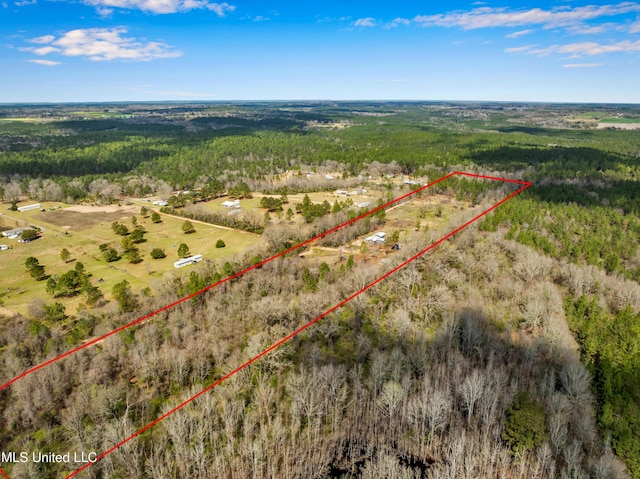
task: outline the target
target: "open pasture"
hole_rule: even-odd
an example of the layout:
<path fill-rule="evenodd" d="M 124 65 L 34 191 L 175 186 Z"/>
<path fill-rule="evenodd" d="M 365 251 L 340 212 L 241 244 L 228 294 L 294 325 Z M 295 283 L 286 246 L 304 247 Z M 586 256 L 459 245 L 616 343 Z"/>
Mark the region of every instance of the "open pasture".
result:
<path fill-rule="evenodd" d="M 0 216 L 0 226 L 12 228 L 26 224 L 34 224 L 43 230 L 41 238 L 28 243 L 20 243 L 15 239 L 3 238 L 0 242 L 9 246 L 8 250 L 0 252 L 0 304 L 12 312 L 26 312 L 29 304 L 35 297 L 51 304 L 55 300 L 46 291 L 46 280 L 40 281 L 31 278 L 25 266 L 25 260 L 32 255 L 45 267 L 45 275 L 60 275 L 73 268 L 76 262 L 82 262 L 87 272 L 91 274 L 91 282 L 100 288 L 109 300 L 114 284 L 126 279 L 131 284 L 135 293 L 150 286 L 153 294 L 154 280 L 161 280 L 165 274 L 186 274 L 193 268 L 175 269 L 172 263 L 178 259 L 177 249 L 181 243 L 186 243 L 192 254 L 202 254 L 206 260 L 215 262 L 226 261 L 258 244 L 261 237 L 240 231 L 220 228 L 213 225 L 194 222 L 196 232 L 185 235 L 182 230 L 183 219 L 161 214 L 162 222 L 157 224 L 139 215 L 139 208 L 135 206 L 73 206 L 49 211 L 61 205 L 42 203 L 46 212 L 32 211 L 23 213 L 9 212 Z M 125 257 L 113 262 L 106 262 L 98 247 L 102 244 L 108 244 L 122 253 L 122 236 L 115 235 L 111 226 L 114 220 L 122 223 L 133 231 L 132 219 L 135 215 L 138 224 L 146 230 L 145 241 L 137 245 L 143 260 L 136 264 L 129 263 Z M 71 312 L 85 300 L 81 295 L 71 298 L 56 298 Z M 162 259 L 152 259 L 150 253 L 153 248 L 162 248 L 167 256 Z M 66 264 L 60 257 L 61 248 L 67 248 L 72 256 Z M 215 244 L 220 238 L 227 245 L 223 248 L 216 248 Z"/>

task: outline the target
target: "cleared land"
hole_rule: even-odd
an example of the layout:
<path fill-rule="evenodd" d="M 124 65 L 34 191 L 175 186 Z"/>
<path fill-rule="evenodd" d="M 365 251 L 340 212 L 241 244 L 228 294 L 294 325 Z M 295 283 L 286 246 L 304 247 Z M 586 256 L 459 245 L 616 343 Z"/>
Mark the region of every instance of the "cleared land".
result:
<path fill-rule="evenodd" d="M 387 209 L 385 223 L 373 231 L 357 238 L 347 244 L 337 247 L 320 246 L 316 244 L 310 245 L 308 249 L 300 254 L 316 267 L 322 262 L 332 265 L 347 261 L 348 256 L 352 256 L 356 262 L 365 262 L 378 263 L 394 253 L 390 236 L 394 231 L 398 231 L 400 248 L 418 236 L 424 237 L 426 231 L 434 231 L 438 232 L 444 229 L 455 214 L 473 208 L 469 202 L 462 202 L 442 194 L 426 194 L 421 195 Z M 387 243 L 380 245 L 373 245 L 365 242 L 365 238 L 378 231 L 384 231 L 387 235 Z"/>
<path fill-rule="evenodd" d="M 11 248 L 0 252 L 0 302 L 7 311 L 24 313 L 33 299 L 38 298 L 49 303 L 55 300 L 46 291 L 46 281 L 37 281 L 31 278 L 25 267 L 25 260 L 31 256 L 36 257 L 45 268 L 46 275 L 59 275 L 73 268 L 76 261 L 82 262 L 92 281 L 109 299 L 113 285 L 125 279 L 130 282 L 135 292 L 149 286 L 153 290 L 154 280 L 159 280 L 166 274 L 187 274 L 191 268 L 175 269 L 172 263 L 178 259 L 177 250 L 181 243 L 187 244 L 192 254 L 202 254 L 206 260 L 216 262 L 228 260 L 261 242 L 260 237 L 245 232 L 196 223 L 196 232 L 188 235 L 181 230 L 185 220 L 161 214 L 163 221 L 157 224 L 139 215 L 139 206 L 110 206 L 106 207 L 74 206 L 65 208 L 62 204 L 42 203 L 47 212 L 33 211 L 23 213 L 9 212 L 12 217 L 0 216 L 0 226 L 12 228 L 26 224 L 35 224 L 43 228 L 44 232 L 41 238 L 26 244 L 4 238 L 0 242 Z M 137 244 L 144 261 L 133 265 L 124 258 L 107 264 L 97 246 L 106 242 L 121 251 L 122 236 L 115 235 L 110 225 L 117 220 L 133 230 L 131 219 L 134 215 L 146 231 L 145 242 Z M 71 313 L 84 301 L 84 297 L 78 296 L 70 299 L 61 298 L 56 300 L 62 302 Z M 150 252 L 154 247 L 166 250 L 166 258 L 155 260 L 150 257 Z M 68 264 L 60 259 L 61 248 L 67 248 L 72 255 Z M 226 248 L 214 248 L 219 238 L 225 242 Z M 9 205 L 2 205 L 2 212 Z M 61 209 L 48 211 L 57 207 Z"/>
<path fill-rule="evenodd" d="M 634 119 L 634 122 L 617 122 L 619 121 L 606 122 L 602 121 L 598 123 L 598 129 L 605 129 L 612 128 L 628 130 L 635 130 L 640 129 L 640 121 Z"/>
<path fill-rule="evenodd" d="M 87 206 L 80 205 L 38 214 L 34 216 L 35 220 L 55 225 L 63 229 L 77 231 L 84 230 L 103 223 L 124 220 L 130 220 L 132 216 L 139 212 L 139 209 L 132 206 L 125 206 L 125 207 L 113 205 L 107 206 Z"/>
<path fill-rule="evenodd" d="M 56 301 L 62 302 L 72 314 L 86 299 L 81 295 L 70 298 L 54 298 L 46 292 L 46 280 L 38 281 L 31 278 L 25 266 L 25 260 L 32 255 L 45 267 L 45 275 L 58 276 L 73 268 L 77 261 L 82 262 L 91 276 L 92 283 L 100 288 L 108 300 L 115 284 L 127 279 L 136 293 L 148 287 L 152 290 L 166 274 L 187 274 L 193 267 L 176 270 L 172 263 L 178 259 L 177 250 L 181 243 L 187 244 L 192 254 L 202 254 L 207 261 L 224 262 L 260 243 L 261 236 L 234 229 L 193 220 L 196 230 L 193 234 L 184 234 L 182 228 L 185 218 L 161 213 L 162 222 L 154 224 L 149 217 L 140 217 L 140 207 L 145 206 L 151 212 L 160 210 L 149 199 L 129 199 L 118 205 L 66 205 L 62 203 L 42 202 L 42 209 L 20 213 L 7 210 L 8 204 L 1 206 L 0 226 L 7 228 L 34 224 L 43 231 L 42 237 L 28 244 L 4 238 L 0 243 L 10 245 L 10 250 L 0 252 L 0 304 L 6 313 L 25 313 L 34 298 L 49 303 Z M 454 212 L 469 207 L 444 195 L 429 194 L 389 209 L 384 229 L 389 235 L 395 230 L 401 231 L 401 242 L 418 229 L 422 231 L 444 225 Z M 362 261 L 377 261 L 392 252 L 388 246 L 363 247 L 363 236 L 340 248 L 315 248 L 305 253 L 311 263 L 324 262 L 334 264 L 351 255 Z M 144 261 L 133 265 L 124 257 L 114 262 L 106 262 L 98 246 L 106 243 L 122 253 L 122 237 L 113 232 L 111 225 L 117 220 L 133 231 L 133 216 L 146 231 L 144 242 L 137 245 Z M 370 209 L 392 192 L 394 196 L 410 190 L 401 184 L 402 179 L 393 179 L 395 188 L 391 191 L 378 185 L 369 185 L 365 193 L 347 195 L 321 191 L 306 193 L 313 203 L 329 202 L 333 206 L 334 202 L 370 203 Z M 280 196 L 255 193 L 253 198 L 240 201 L 242 212 L 254 211 L 263 216 L 267 210 L 259 206 L 263 196 Z M 198 203 L 198 207 L 217 212 L 231 212 L 221 204 L 230 198 L 224 198 Z M 288 195 L 289 203 L 283 206 L 285 211 L 304 201 L 305 193 Z M 168 256 L 158 260 L 152 259 L 150 253 L 153 248 L 162 248 Z M 66 264 L 60 257 L 61 248 L 67 248 L 72 256 Z M 214 248 L 218 239 L 224 241 L 225 248 Z M 285 220 L 272 213 L 272 221 L 277 223 Z M 297 213 L 293 222 L 303 222 L 301 216 Z M 21 202 L 20 207 L 34 202 Z M 344 188 L 351 192 L 356 188 Z"/>

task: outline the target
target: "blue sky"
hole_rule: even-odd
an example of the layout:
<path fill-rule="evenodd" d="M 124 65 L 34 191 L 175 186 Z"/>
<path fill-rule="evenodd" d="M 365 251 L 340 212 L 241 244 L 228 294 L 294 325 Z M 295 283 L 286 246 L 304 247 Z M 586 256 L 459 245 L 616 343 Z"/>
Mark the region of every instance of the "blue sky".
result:
<path fill-rule="evenodd" d="M 318 0 L 289 1 L 133 0 L 0 0 L 0 102 L 216 100 L 375 99 L 422 100 L 471 100 L 640 103 L 640 3 L 633 2 L 515 1 L 508 2 L 416 1 L 381 2 Z"/>

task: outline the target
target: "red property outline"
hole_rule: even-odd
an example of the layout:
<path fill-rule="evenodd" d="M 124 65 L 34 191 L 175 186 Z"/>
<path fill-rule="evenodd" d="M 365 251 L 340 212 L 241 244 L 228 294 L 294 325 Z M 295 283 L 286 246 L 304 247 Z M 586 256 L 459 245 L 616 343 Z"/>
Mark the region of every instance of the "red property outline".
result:
<path fill-rule="evenodd" d="M 15 382 L 34 372 L 137 324 L 141 323 L 154 316 L 203 293 L 219 285 L 238 277 L 271 261 L 351 224 L 361 219 L 419 193 L 427 188 L 456 175 L 518 184 L 523 186 L 476 216 L 381 276 L 347 298 L 278 341 L 257 355 L 156 419 L 97 457 L 95 462 L 86 464 L 68 475 L 65 479 L 73 477 L 105 457 L 166 418 L 170 415 L 194 401 L 204 394 L 250 365 L 336 310 L 415 260 L 462 230 L 485 215 L 531 186 L 531 182 L 455 171 L 451 173 L 361 215 L 260 262 L 161 308 L 135 320 L 89 342 L 31 368 L 0 386 L 1 391 Z M 4 478 L 9 479 L 1 467 L 0 472 Z"/>

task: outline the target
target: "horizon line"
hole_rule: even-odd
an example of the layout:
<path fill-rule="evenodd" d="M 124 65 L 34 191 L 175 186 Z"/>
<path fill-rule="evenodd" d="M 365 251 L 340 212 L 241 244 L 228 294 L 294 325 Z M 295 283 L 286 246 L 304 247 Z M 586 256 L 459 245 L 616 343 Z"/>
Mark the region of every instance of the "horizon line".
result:
<path fill-rule="evenodd" d="M 640 102 L 598 101 L 566 101 L 544 100 L 492 100 L 488 99 L 462 100 L 442 99 L 438 100 L 416 99 L 247 99 L 243 100 L 235 99 L 218 100 L 204 99 L 167 99 L 165 100 L 100 100 L 34 101 L 0 102 L 0 107 L 11 106 L 65 105 L 84 104 L 185 104 L 193 103 L 208 104 L 232 104 L 255 103 L 381 103 L 431 103 L 436 104 L 443 103 L 466 104 L 480 103 L 497 104 L 528 104 L 551 105 L 611 105 L 640 106 Z"/>

